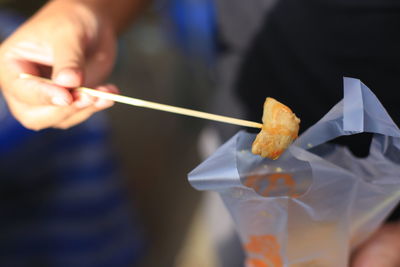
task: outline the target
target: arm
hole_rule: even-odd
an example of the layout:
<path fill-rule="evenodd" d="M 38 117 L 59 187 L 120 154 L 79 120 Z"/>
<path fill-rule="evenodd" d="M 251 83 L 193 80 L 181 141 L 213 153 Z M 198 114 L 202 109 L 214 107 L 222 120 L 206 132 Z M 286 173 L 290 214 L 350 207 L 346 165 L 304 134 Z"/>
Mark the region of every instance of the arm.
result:
<path fill-rule="evenodd" d="M 112 23 L 116 33 L 120 33 L 141 13 L 143 9 L 150 1 L 148 0 L 80 0 L 90 6 L 93 10 L 97 10 L 97 12 L 102 13 L 104 17 L 108 17 Z M 65 0 L 63 1 L 69 1 Z"/>
<path fill-rule="evenodd" d="M 50 127 L 63 128 L 68 128 L 85 120 L 95 112 L 111 106 L 113 102 L 96 99 L 82 94 L 77 94 L 68 89 L 80 86 L 84 84 L 93 87 L 99 86 L 98 89 L 116 93 L 116 88 L 112 86 L 100 85 L 110 72 L 114 63 L 116 42 L 115 37 L 141 10 L 147 1 L 143 0 L 54 0 L 49 2 L 2 44 L 0 48 L 0 83 L 3 94 L 13 115 L 27 128 L 37 130 Z M 55 84 L 51 85 L 32 79 L 19 79 L 20 73 L 27 73 L 38 76 L 51 77 Z"/>

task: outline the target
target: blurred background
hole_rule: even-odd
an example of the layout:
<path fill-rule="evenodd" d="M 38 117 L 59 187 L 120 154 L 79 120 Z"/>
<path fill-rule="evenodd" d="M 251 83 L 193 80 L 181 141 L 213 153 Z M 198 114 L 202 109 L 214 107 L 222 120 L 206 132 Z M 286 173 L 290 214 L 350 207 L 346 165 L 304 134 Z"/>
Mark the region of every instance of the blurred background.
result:
<path fill-rule="evenodd" d="M 198 140 L 205 122 L 198 119 L 117 104 L 109 113 L 114 140 L 119 153 L 133 205 L 136 209 L 143 224 L 148 250 L 141 266 L 213 266 L 211 256 L 204 256 L 205 252 L 210 249 L 205 238 L 199 213 L 201 196 L 187 181 L 187 173 L 201 161 L 198 148 Z M 184 29 L 179 29 L 179 14 L 175 14 L 170 2 L 162 6 L 154 5 L 120 37 L 119 56 L 111 81 L 121 88 L 122 94 L 161 103 L 201 110 L 209 110 L 215 89 L 212 74 L 211 51 L 195 51 L 199 53 L 204 52 L 208 59 L 193 55 L 188 46 L 192 41 Z"/>

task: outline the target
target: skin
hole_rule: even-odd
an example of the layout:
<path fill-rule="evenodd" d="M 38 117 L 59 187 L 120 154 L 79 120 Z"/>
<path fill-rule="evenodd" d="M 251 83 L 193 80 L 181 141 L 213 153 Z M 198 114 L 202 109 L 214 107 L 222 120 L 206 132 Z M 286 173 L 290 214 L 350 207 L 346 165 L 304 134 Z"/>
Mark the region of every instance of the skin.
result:
<path fill-rule="evenodd" d="M 40 11 L 24 24 L 0 46 L 0 86 L 3 94 L 13 115 L 28 129 L 37 130 L 51 127 L 66 129 L 86 120 L 94 113 L 111 106 L 113 102 L 94 98 L 87 95 L 76 93 L 70 89 L 83 85 L 114 93 L 119 92 L 115 86 L 101 84 L 110 72 L 114 63 L 116 42 L 116 35 L 121 32 L 140 11 L 147 1 L 143 0 L 53 0 L 43 7 Z M 388 224 L 380 228 L 353 256 L 352 267 L 400 267 L 400 224 Z M 39 80 L 18 78 L 21 73 L 26 73 L 51 78 L 55 84 L 46 83 Z"/>
<path fill-rule="evenodd" d="M 19 121 L 28 129 L 39 130 L 50 127 L 66 129 L 75 125 L 87 119 L 94 113 L 114 105 L 112 101 L 97 99 L 82 93 L 77 93 L 70 89 L 84 85 L 108 92 L 118 93 L 117 87 L 111 85 L 101 84 L 111 71 L 114 63 L 116 46 L 116 34 L 123 29 L 129 18 L 135 15 L 143 5 L 143 1 L 117 0 L 54 0 L 45 5 L 42 9 L 24 24 L 0 46 L 0 84 L 2 92 L 13 115 Z M 22 73 L 26 73 L 53 79 L 54 85 L 34 79 L 22 79 L 18 76 Z"/>
<path fill-rule="evenodd" d="M 352 262 L 351 267 L 396 267 L 400 266 L 400 223 L 391 223 L 383 226 L 367 241 L 354 253 Z"/>

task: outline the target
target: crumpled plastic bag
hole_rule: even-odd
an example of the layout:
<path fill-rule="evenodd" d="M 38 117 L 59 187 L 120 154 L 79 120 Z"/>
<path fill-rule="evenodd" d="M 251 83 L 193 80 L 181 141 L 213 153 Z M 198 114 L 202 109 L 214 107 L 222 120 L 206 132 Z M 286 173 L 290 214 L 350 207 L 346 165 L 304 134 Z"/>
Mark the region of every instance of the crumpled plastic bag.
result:
<path fill-rule="evenodd" d="M 335 106 L 318 122 L 301 135 L 293 145 L 276 161 L 265 159 L 251 153 L 251 145 L 256 135 L 240 131 L 189 174 L 189 181 L 197 190 L 209 190 L 218 192 L 222 198 L 233 219 L 247 257 L 245 267 L 256 267 L 286 266 L 295 267 L 347 267 L 351 251 L 370 236 L 394 208 L 400 199 L 400 131 L 377 98 L 360 80 L 349 78 L 344 78 L 344 99 Z M 368 158 L 356 158 L 347 148 L 326 142 L 340 136 L 357 134 L 364 132 L 374 133 Z"/>

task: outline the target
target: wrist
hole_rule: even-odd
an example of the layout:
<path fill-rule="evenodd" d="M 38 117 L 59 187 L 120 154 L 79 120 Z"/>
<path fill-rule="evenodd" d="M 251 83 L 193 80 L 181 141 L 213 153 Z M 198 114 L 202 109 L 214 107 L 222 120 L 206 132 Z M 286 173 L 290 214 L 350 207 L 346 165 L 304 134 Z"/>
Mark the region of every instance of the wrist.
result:
<path fill-rule="evenodd" d="M 83 27 L 79 27 L 84 30 L 84 35 L 89 39 L 96 38 L 96 34 L 101 31 L 110 31 L 114 37 L 117 30 L 112 18 L 106 9 L 108 0 L 51 0 L 43 9 L 43 17 L 47 18 L 53 14 L 58 17 L 58 14 L 64 15 L 61 17 L 65 17 L 74 22 L 72 26 L 75 27 L 79 25 Z M 38 15 L 40 17 L 40 11 Z"/>
<path fill-rule="evenodd" d="M 151 0 L 53 0 L 53 1 L 73 3 L 81 4 L 85 6 L 98 17 L 110 24 L 115 33 L 119 33 L 123 31 L 131 21 L 135 19 L 142 11 Z"/>

